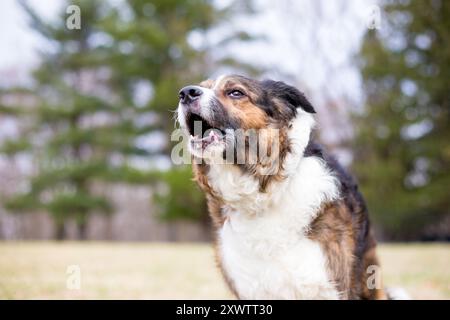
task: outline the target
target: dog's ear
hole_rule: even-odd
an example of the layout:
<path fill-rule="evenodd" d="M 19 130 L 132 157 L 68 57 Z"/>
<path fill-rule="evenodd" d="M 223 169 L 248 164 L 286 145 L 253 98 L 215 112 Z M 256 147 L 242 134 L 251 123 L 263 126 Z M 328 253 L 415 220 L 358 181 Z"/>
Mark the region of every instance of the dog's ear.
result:
<path fill-rule="evenodd" d="M 305 111 L 309 113 L 316 113 L 312 105 L 300 91 L 294 87 L 287 84 L 281 81 L 265 80 L 262 83 L 263 88 L 272 96 L 278 97 L 288 103 L 290 107 L 292 107 L 295 109 L 300 107 Z"/>

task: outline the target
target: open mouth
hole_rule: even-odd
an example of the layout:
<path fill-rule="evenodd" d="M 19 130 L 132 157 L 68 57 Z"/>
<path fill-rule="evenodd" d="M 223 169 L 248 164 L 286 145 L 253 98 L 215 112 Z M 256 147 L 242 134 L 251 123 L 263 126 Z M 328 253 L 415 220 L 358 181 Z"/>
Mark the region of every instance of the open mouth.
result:
<path fill-rule="evenodd" d="M 190 134 L 191 138 L 190 142 L 192 147 L 196 149 L 205 149 L 209 146 L 214 144 L 218 144 L 223 141 L 224 133 L 222 129 L 216 128 L 212 126 L 204 119 L 200 116 L 193 113 L 188 113 L 186 117 L 187 128 Z"/>

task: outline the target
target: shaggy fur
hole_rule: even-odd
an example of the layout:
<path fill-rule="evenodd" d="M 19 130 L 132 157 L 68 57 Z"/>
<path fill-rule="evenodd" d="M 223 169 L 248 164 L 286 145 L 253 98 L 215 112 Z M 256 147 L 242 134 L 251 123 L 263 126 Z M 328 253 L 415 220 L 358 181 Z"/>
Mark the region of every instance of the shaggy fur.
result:
<path fill-rule="evenodd" d="M 225 76 L 215 80 L 208 80 L 197 86 L 186 87 L 180 93 L 178 116 L 181 125 L 191 136 L 190 143 L 195 179 L 205 193 L 216 236 L 215 247 L 218 264 L 230 289 L 240 299 L 385 299 L 385 294 L 379 282 L 375 288 L 368 286 L 371 267 L 378 267 L 374 238 L 371 231 L 366 207 L 354 181 L 337 162 L 310 139 L 314 124 L 314 108 L 298 90 L 284 83 L 270 80 L 258 81 L 239 76 Z M 243 145 L 237 143 L 239 129 L 258 130 L 264 133 L 257 136 L 257 149 L 267 148 L 263 156 L 251 148 L 250 136 L 242 136 Z M 230 153 L 235 161 L 239 157 L 247 160 L 242 163 L 223 161 Z M 198 133 L 194 132 L 196 121 L 204 127 Z M 210 130 L 218 132 L 208 134 Z"/>

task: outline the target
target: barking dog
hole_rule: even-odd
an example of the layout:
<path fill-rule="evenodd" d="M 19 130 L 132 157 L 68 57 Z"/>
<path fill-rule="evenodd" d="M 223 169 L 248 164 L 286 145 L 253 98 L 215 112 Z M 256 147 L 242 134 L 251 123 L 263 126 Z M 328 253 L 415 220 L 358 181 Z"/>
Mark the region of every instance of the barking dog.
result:
<path fill-rule="evenodd" d="M 218 264 L 230 289 L 240 299 L 384 299 L 385 293 L 380 282 L 378 262 L 375 250 L 376 244 L 370 228 L 366 207 L 354 181 L 334 159 L 330 157 L 310 138 L 314 123 L 315 110 L 302 93 L 285 83 L 270 80 L 258 81 L 241 76 L 232 75 L 205 81 L 198 85 L 185 87 L 179 92 L 178 120 L 190 136 L 189 147 L 192 155 L 195 179 L 207 197 L 209 212 L 214 224 L 216 238 L 215 245 Z"/>

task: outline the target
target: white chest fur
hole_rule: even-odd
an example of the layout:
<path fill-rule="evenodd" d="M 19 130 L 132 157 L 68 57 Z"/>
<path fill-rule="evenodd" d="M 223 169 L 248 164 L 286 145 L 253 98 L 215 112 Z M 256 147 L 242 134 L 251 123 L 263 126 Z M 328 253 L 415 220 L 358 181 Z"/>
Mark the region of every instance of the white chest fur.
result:
<path fill-rule="evenodd" d="M 293 151 L 285 161 L 287 178 L 281 182 L 272 185 L 266 193 L 259 193 L 258 183 L 253 178 L 243 174 L 231 165 L 222 165 L 212 166 L 208 176 L 211 185 L 223 198 L 226 204 L 222 211 L 228 218 L 219 232 L 219 252 L 224 270 L 234 285 L 240 297 L 244 299 L 339 299 L 339 294 L 329 279 L 326 270 L 326 259 L 319 245 L 305 236 L 308 227 L 325 201 L 332 201 L 338 197 L 338 183 L 320 159 L 313 157 L 303 158 L 303 154 L 313 122 L 305 116 L 295 120 L 290 134 L 293 144 Z"/>
<path fill-rule="evenodd" d="M 303 174 L 305 180 L 293 178 L 285 182 L 287 185 L 279 185 L 276 191 L 268 192 L 274 197 L 259 195 L 259 203 L 252 205 L 260 211 L 250 214 L 251 205 L 243 205 L 241 212 L 237 202 L 224 208 L 227 219 L 219 233 L 219 252 L 224 269 L 230 279 L 234 284 L 239 296 L 244 299 L 338 299 L 338 294 L 335 288 L 328 278 L 326 268 L 326 259 L 319 244 L 304 236 L 308 227 L 318 210 L 322 201 L 331 200 L 337 195 L 334 179 L 328 175 L 315 176 L 323 182 L 314 184 Z M 305 167 L 310 175 L 317 175 L 320 168 L 320 160 L 313 158 L 305 158 Z"/>
<path fill-rule="evenodd" d="M 233 283 L 238 294 L 241 299 L 338 299 L 338 294 L 335 288 L 328 278 L 326 271 L 326 261 L 319 244 L 301 236 L 293 243 L 282 243 L 272 242 L 268 239 L 259 239 L 255 237 L 246 235 L 243 230 L 236 230 L 232 222 L 226 222 L 220 233 L 220 251 L 223 267 L 227 275 Z M 284 232 L 279 236 L 287 236 Z M 277 229 L 282 226 L 273 226 Z"/>

